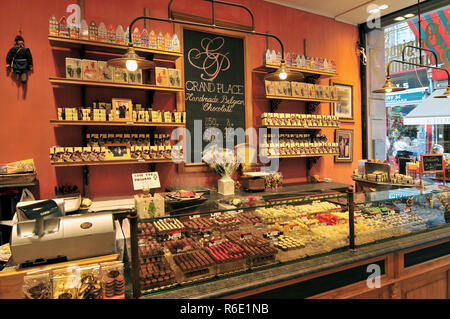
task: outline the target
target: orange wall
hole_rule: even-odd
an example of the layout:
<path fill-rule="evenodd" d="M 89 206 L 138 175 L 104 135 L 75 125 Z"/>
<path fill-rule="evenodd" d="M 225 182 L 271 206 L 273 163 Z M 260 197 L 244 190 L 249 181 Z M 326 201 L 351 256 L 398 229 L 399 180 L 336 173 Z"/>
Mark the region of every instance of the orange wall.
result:
<path fill-rule="evenodd" d="M 20 28 L 26 44 L 33 54 L 35 69 L 25 87 L 18 86 L 5 69 L 0 75 L 0 164 L 34 157 L 40 183 L 40 195 L 45 196 L 51 193 L 56 185 L 74 184 L 82 187 L 82 168 L 53 168 L 49 162 L 49 148 L 54 145 L 69 146 L 81 145 L 81 127 L 53 127 L 48 120 L 56 118 L 56 107 L 61 106 L 81 106 L 80 87 L 53 87 L 48 80 L 49 76 L 64 76 L 64 56 L 77 57 L 79 52 L 50 47 L 48 40 L 48 19 L 53 13 L 59 18 L 65 14 L 66 6 L 77 0 L 5 0 L 1 2 L 0 19 L 1 34 L 0 47 L 4 59 Z M 358 27 L 335 21 L 332 19 L 258 0 L 234 1 L 246 6 L 254 13 L 256 30 L 260 32 L 268 32 L 277 36 L 282 40 L 286 52 L 303 52 L 303 39 L 307 39 L 307 54 L 336 60 L 340 80 L 354 82 L 355 123 L 342 124 L 342 128 L 354 128 L 354 163 L 334 163 L 332 156 L 321 158 L 313 168 L 312 173 L 341 182 L 351 183 L 351 174 L 361 156 L 361 112 L 359 70 L 359 60 L 355 52 L 355 46 L 358 39 Z M 167 1 L 155 0 L 135 0 L 131 1 L 115 0 L 86 0 L 86 20 L 126 26 L 137 16 L 142 15 L 144 6 L 150 8 L 151 16 L 167 18 Z M 109 165 L 90 168 L 91 197 L 129 194 L 133 193 L 131 174 L 148 170 L 146 165 Z M 157 166 L 163 186 L 182 185 L 197 185 L 210 186 L 215 185 L 216 178 L 212 173 L 178 174 L 174 164 L 161 164 Z M 253 83 L 253 126 L 260 125 L 260 113 L 269 111 L 269 101 L 260 98 L 264 91 L 261 73 L 252 73 L 249 77 Z M 145 93 L 135 91 L 87 88 L 88 103 L 97 98 L 128 97 L 139 103 L 146 103 Z M 306 175 L 305 159 L 286 159 L 281 161 L 280 169 L 287 182 L 303 181 Z M 172 6 L 172 10 L 210 17 L 211 12 L 209 2 L 178 0 Z M 244 24 L 251 23 L 248 14 L 243 10 L 216 5 L 216 18 Z M 260 66 L 267 42 L 265 37 L 250 36 L 251 69 Z M 175 103 L 171 94 L 156 93 L 154 106 L 163 109 L 170 109 Z M 304 112 L 304 103 L 284 101 L 280 105 L 278 112 Z M 155 30 L 172 31 L 172 24 L 152 22 Z M 316 114 L 330 114 L 329 104 L 321 104 Z M 334 140 L 334 130 L 325 130 L 329 141 Z M 271 39 L 271 46 L 278 50 L 278 44 Z M 322 79 L 319 83 L 328 84 L 328 79 Z M 97 127 L 88 130 L 101 131 Z M 137 26 L 142 27 L 141 21 Z"/>

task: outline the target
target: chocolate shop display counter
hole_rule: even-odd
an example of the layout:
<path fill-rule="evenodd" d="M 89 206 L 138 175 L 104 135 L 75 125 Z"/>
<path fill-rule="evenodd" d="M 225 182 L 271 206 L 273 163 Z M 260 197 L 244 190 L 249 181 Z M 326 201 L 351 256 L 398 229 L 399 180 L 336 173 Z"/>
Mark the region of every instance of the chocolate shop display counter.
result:
<path fill-rule="evenodd" d="M 448 298 L 450 261 L 449 190 L 435 186 L 422 189 L 401 189 L 371 193 L 353 193 L 352 188 L 347 188 L 347 192 L 333 192 L 330 183 L 302 186 L 310 189 L 283 187 L 287 192 L 279 190 L 277 196 L 271 197 L 269 192 L 263 196 L 244 194 L 224 197 L 211 193 L 209 200 L 189 213 L 179 213 L 160 218 L 135 220 L 131 223 L 131 243 L 134 298 L 310 298 Z"/>

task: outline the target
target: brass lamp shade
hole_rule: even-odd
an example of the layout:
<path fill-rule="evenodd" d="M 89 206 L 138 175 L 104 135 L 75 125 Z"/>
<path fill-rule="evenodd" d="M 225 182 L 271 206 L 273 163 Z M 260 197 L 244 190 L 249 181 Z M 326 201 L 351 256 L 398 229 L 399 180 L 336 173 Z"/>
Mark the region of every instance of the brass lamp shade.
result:
<path fill-rule="evenodd" d="M 133 47 L 131 46 L 130 46 L 127 51 L 122 57 L 109 60 L 107 65 L 119 68 L 127 68 L 127 61 L 136 61 L 137 67 L 137 69 L 151 69 L 155 67 L 155 63 L 152 61 L 144 59 L 137 55 Z"/>
<path fill-rule="evenodd" d="M 450 86 L 449 84 L 445 92 L 441 95 L 435 96 L 435 98 L 450 98 Z"/>
<path fill-rule="evenodd" d="M 280 69 L 279 67 L 275 72 L 269 73 L 268 74 L 264 76 L 264 80 L 273 81 L 300 81 L 304 79 L 304 75 L 303 74 L 299 72 L 295 72 L 288 70 L 283 60 L 281 63 Z"/>
<path fill-rule="evenodd" d="M 374 93 L 385 93 L 396 92 L 405 90 L 406 89 L 402 87 L 398 87 L 394 84 L 392 82 L 389 76 L 386 79 L 386 81 L 382 88 L 372 91 Z"/>

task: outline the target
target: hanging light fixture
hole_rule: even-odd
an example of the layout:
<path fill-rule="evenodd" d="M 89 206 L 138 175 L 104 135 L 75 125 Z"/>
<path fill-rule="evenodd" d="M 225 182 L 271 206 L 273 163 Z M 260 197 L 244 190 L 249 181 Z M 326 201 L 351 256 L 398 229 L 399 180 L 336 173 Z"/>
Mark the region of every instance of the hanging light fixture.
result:
<path fill-rule="evenodd" d="M 271 81 L 300 81 L 304 79 L 304 75 L 302 74 L 303 73 L 290 71 L 286 66 L 284 60 L 281 60 L 281 64 L 279 68 L 274 72 L 268 73 L 268 74 L 264 76 L 264 80 Z"/>
<path fill-rule="evenodd" d="M 447 76 L 447 80 L 448 84 L 447 89 L 442 95 L 435 96 L 434 98 L 450 98 L 450 74 L 446 69 L 438 67 L 438 60 L 437 56 L 435 52 L 421 47 L 407 45 L 403 47 L 402 54 L 402 60 L 396 60 L 394 59 L 389 62 L 386 69 L 386 81 L 382 88 L 371 91 L 374 93 L 385 93 L 396 92 L 405 90 L 406 88 L 398 87 L 391 81 L 390 74 L 390 67 L 392 63 L 398 63 L 405 64 L 413 66 L 436 69 L 446 72 Z M 405 49 L 410 48 L 419 50 L 419 59 L 420 63 L 413 63 L 405 61 Z M 435 60 L 435 66 L 422 64 L 422 51 L 428 51 L 434 56 Z M 418 20 L 419 40 L 419 44 L 421 44 L 421 39 L 420 24 L 421 20 L 420 9 L 420 0 L 418 0 Z"/>
<path fill-rule="evenodd" d="M 386 81 L 382 88 L 372 91 L 374 93 L 388 93 L 401 91 L 405 90 L 405 88 L 396 86 L 391 80 L 390 76 L 387 76 Z"/>
<path fill-rule="evenodd" d="M 173 0 L 170 0 L 168 6 L 169 19 L 143 16 L 135 18 L 129 26 L 129 47 L 126 53 L 122 57 L 109 60 L 107 65 L 109 65 L 121 68 L 126 68 L 131 71 L 139 69 L 150 69 L 156 67 L 154 62 L 143 58 L 136 54 L 132 42 L 132 32 L 134 23 L 140 20 L 152 20 L 165 22 L 182 24 L 201 27 L 206 27 L 214 29 L 220 29 L 228 31 L 242 32 L 244 33 L 268 37 L 272 37 L 279 42 L 281 49 L 281 65 L 275 72 L 269 73 L 266 75 L 265 79 L 272 81 L 294 81 L 302 80 L 305 76 L 299 72 L 293 72 L 286 67 L 284 57 L 284 47 L 280 39 L 272 34 L 255 32 L 254 19 L 252 12 L 246 7 L 242 5 L 218 0 L 204 0 L 212 3 L 212 24 L 199 23 L 174 19 L 172 14 L 171 7 Z M 215 22 L 215 3 L 237 7 L 245 9 L 251 15 L 252 23 L 251 30 L 218 26 Z"/>
<path fill-rule="evenodd" d="M 136 54 L 135 50 L 133 46 L 130 42 L 127 52 L 123 56 L 119 58 L 115 58 L 108 61 L 108 65 L 118 68 L 125 68 L 132 72 L 138 69 L 151 69 L 155 67 L 155 63 L 153 61 L 145 59 Z"/>

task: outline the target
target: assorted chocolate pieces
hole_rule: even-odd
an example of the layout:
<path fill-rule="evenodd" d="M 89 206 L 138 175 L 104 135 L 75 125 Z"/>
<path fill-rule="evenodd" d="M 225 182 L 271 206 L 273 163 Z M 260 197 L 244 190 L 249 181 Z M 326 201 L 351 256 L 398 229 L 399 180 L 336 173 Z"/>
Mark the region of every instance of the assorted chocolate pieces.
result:
<path fill-rule="evenodd" d="M 101 297 L 102 290 L 102 286 L 100 278 L 99 278 L 93 274 L 84 274 L 80 279 L 80 285 L 78 289 L 78 299 L 100 299 Z"/>
<path fill-rule="evenodd" d="M 165 242 L 165 245 L 172 254 L 174 254 L 188 251 L 193 250 L 198 248 L 198 246 L 195 241 L 191 238 L 185 238 L 181 239 L 175 240 Z"/>
<path fill-rule="evenodd" d="M 228 241 L 223 243 L 210 246 L 204 248 L 217 263 L 222 263 L 236 260 L 246 258 L 247 254 L 243 249 L 243 248 L 238 245 Z"/>
<path fill-rule="evenodd" d="M 139 223 L 138 224 L 138 237 L 153 236 L 157 235 L 156 234 L 156 229 L 152 222 L 141 222 Z"/>
<path fill-rule="evenodd" d="M 188 232 L 193 235 L 203 235 L 203 234 L 211 232 L 214 225 L 214 221 L 209 218 L 205 218 L 200 217 L 196 218 L 188 219 L 184 221 L 183 222 Z"/>
<path fill-rule="evenodd" d="M 119 296 L 124 294 L 125 292 L 125 280 L 123 274 L 121 273 L 117 270 L 111 270 L 106 273 L 104 280 L 104 286 L 103 284 L 104 290 L 104 294 L 106 298 L 111 298 L 115 296 Z"/>
<path fill-rule="evenodd" d="M 181 270 L 185 273 L 191 272 L 207 268 L 215 264 L 213 260 L 204 250 L 200 249 L 194 251 L 176 255 L 173 258 L 174 261 Z"/>
<path fill-rule="evenodd" d="M 25 275 L 22 287 L 23 295 L 24 299 L 101 299 L 110 298 L 121 299 L 125 298 L 125 279 L 123 273 L 123 263 L 118 261 L 95 264 L 91 264 L 83 266 L 70 266 L 66 268 L 59 268 L 51 270 L 43 270 L 30 272 Z"/>
<path fill-rule="evenodd" d="M 257 258 L 262 262 L 266 259 L 271 261 L 277 252 L 277 249 L 271 246 L 269 241 L 263 238 L 261 234 L 251 233 L 234 232 L 227 235 L 227 237 L 229 240 L 239 244 L 253 261 Z"/>
<path fill-rule="evenodd" d="M 237 215 L 237 217 L 238 221 L 242 224 L 249 224 L 254 225 L 259 224 L 261 223 L 261 219 L 255 212 L 246 210 L 248 211 L 244 211 Z"/>
<path fill-rule="evenodd" d="M 24 289 L 23 294 L 24 292 L 24 298 L 27 299 L 51 299 L 51 290 L 49 285 L 45 283 L 41 282 L 36 285 Z"/>
<path fill-rule="evenodd" d="M 170 267 L 168 263 L 161 262 L 159 263 L 155 263 L 141 264 L 139 273 L 140 275 L 140 279 L 141 289 L 145 290 L 161 286 L 172 284 L 175 280 L 175 276 L 174 272 Z"/>

